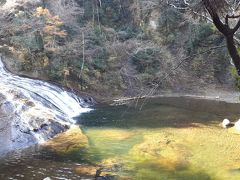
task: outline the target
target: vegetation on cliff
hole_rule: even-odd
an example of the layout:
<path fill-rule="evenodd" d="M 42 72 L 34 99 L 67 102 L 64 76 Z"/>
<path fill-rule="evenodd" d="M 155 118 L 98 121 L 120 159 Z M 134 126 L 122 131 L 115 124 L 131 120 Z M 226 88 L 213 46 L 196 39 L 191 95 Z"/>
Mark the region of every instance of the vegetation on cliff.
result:
<path fill-rule="evenodd" d="M 0 32 L 1 40 L 1 52 L 11 56 L 12 60 L 8 60 L 8 66 L 13 71 L 30 76 L 55 81 L 65 86 L 97 95 L 117 96 L 146 94 L 151 93 L 150 89 L 154 88 L 154 95 L 164 91 L 177 92 L 184 92 L 203 91 L 207 88 L 212 89 L 217 87 L 226 88 L 233 87 L 234 78 L 238 84 L 236 73 L 232 70 L 224 38 L 210 22 L 199 22 L 184 10 L 179 10 L 167 4 L 162 4 L 155 0 L 123 1 L 116 0 L 112 1 L 103 0 L 99 1 L 94 0 L 88 1 L 44 0 L 46 1 L 34 0 L 21 3 L 10 6 L 8 2 L 2 4 L 2 16 L 1 21 L 2 27 Z"/>

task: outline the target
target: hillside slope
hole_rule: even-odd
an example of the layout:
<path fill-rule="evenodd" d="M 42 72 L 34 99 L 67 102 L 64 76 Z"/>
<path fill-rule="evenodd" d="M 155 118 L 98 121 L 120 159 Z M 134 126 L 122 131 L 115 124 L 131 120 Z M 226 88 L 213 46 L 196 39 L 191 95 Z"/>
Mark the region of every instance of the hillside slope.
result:
<path fill-rule="evenodd" d="M 123 1 L 115 0 L 111 1 L 105 0 L 98 1 L 92 0 L 88 1 L 80 0 L 71 1 L 63 0 L 28 0 L 24 1 L 8 0 L 1 3 L 1 26 L 0 37 L 1 53 L 6 56 L 5 61 L 11 71 L 32 77 L 53 81 L 74 89 L 92 94 L 99 97 L 114 97 L 125 96 L 150 95 L 165 93 L 201 93 L 218 90 L 234 90 L 237 80 L 234 76 L 234 71 L 231 65 L 223 36 L 210 23 L 200 22 L 184 11 L 180 12 L 170 7 L 158 4 L 156 0 Z"/>

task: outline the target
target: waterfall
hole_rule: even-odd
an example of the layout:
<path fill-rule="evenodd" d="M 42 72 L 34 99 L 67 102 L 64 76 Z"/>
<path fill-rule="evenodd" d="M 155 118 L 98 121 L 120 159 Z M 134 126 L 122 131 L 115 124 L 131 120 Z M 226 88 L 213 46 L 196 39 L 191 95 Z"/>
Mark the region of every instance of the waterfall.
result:
<path fill-rule="evenodd" d="M 3 86 L 7 86 L 10 89 L 21 89 L 21 90 L 26 96 L 31 97 L 31 100 L 36 101 L 38 101 L 48 107 L 54 108 L 57 110 L 70 118 L 77 116 L 84 112 L 87 112 L 91 109 L 84 107 L 87 105 L 86 104 L 83 100 L 83 99 L 77 96 L 73 93 L 65 90 L 64 89 L 57 86 L 44 81 L 27 78 L 20 77 L 11 73 L 7 71 L 1 59 L 0 60 L 0 84 L 3 84 Z"/>
<path fill-rule="evenodd" d="M 0 153 L 13 149 L 23 148 L 33 144 L 44 142 L 44 141 L 65 130 L 69 126 L 74 123 L 73 117 L 79 116 L 80 114 L 91 110 L 83 99 L 72 92 L 67 91 L 60 87 L 47 82 L 18 76 L 11 73 L 5 68 L 1 58 L 0 60 L 0 145 Z"/>

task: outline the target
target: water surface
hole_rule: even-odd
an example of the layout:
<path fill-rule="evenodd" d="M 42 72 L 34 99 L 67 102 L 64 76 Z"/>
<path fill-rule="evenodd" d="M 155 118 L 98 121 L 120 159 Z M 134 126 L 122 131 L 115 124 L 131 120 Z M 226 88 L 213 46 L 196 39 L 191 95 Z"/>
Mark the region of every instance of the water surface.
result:
<path fill-rule="evenodd" d="M 102 176 L 110 175 L 122 179 L 215 179 L 240 179 L 240 136 L 227 129 L 223 129 L 219 124 L 223 118 L 228 117 L 233 120 L 237 118 L 238 114 L 234 113 L 229 113 L 231 109 L 224 105 L 224 107 L 215 112 L 204 111 L 204 108 L 193 108 L 190 110 L 183 108 L 149 102 L 144 106 L 142 110 L 132 107 L 124 106 L 110 106 L 100 107 L 89 113 L 81 115 L 78 120 L 84 133 L 88 138 L 89 145 L 87 147 L 68 154 L 60 154 L 41 149 L 36 147 L 20 152 L 14 153 L 1 159 L 0 166 L 0 179 L 42 179 L 49 176 L 53 179 L 94 179 L 94 171 L 101 168 Z M 201 107 L 209 109 L 207 103 Z M 182 101 L 183 106 L 187 101 Z"/>

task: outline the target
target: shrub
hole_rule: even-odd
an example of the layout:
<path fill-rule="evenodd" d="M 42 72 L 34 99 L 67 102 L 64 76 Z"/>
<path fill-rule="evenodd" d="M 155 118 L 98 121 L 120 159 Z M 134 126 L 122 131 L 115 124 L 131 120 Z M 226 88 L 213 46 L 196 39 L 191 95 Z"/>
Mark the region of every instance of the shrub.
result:
<path fill-rule="evenodd" d="M 159 58 L 161 57 L 159 56 L 160 50 L 158 49 L 152 49 L 148 48 L 150 49 L 146 49 L 138 51 L 137 53 L 133 55 L 132 59 L 132 63 L 136 66 L 136 70 L 141 73 L 148 73 L 153 74 L 157 72 L 159 68 L 160 64 Z"/>
<path fill-rule="evenodd" d="M 162 33 L 167 34 L 172 33 L 178 30 L 178 28 L 177 28 L 182 21 L 183 17 L 182 13 L 177 10 L 173 8 L 166 8 L 162 13 L 160 17 L 159 18 L 159 31 Z"/>
<path fill-rule="evenodd" d="M 99 70 L 103 72 L 106 71 L 107 67 L 107 63 L 106 61 L 108 57 L 108 56 L 107 52 L 105 48 L 101 48 L 103 49 L 100 49 L 98 53 L 93 57 L 93 66 L 94 68 Z"/>
<path fill-rule="evenodd" d="M 206 23 L 205 24 L 201 24 L 195 25 L 190 26 L 191 37 L 188 42 L 187 49 L 188 49 L 188 53 L 195 53 L 195 51 L 200 45 L 201 47 L 201 43 L 204 42 L 204 44 L 208 43 L 207 39 L 212 35 L 214 35 L 215 31 L 213 25 Z"/>
<path fill-rule="evenodd" d="M 230 71 L 233 78 L 234 78 L 234 82 L 237 89 L 240 90 L 240 76 L 239 76 L 235 67 L 230 67 Z"/>

